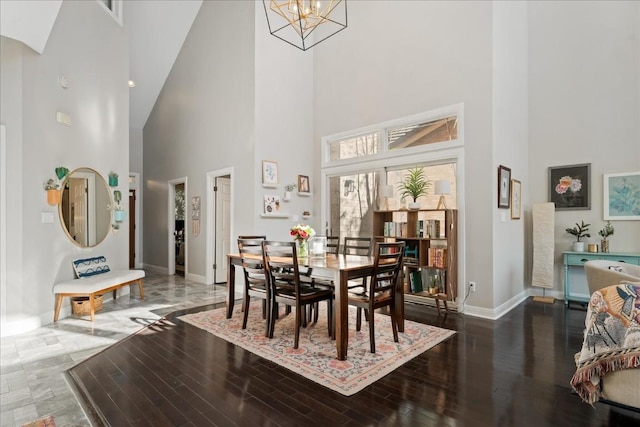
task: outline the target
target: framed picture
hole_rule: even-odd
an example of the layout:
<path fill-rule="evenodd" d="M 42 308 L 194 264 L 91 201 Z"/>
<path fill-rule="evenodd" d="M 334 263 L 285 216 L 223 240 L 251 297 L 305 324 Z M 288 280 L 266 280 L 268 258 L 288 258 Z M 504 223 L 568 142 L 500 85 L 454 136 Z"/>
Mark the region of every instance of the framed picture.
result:
<path fill-rule="evenodd" d="M 262 161 L 262 183 L 268 185 L 278 185 L 278 166 L 277 162 L 273 161 Z"/>
<path fill-rule="evenodd" d="M 511 219 L 521 219 L 521 181 L 512 178 L 511 183 Z"/>
<path fill-rule="evenodd" d="M 511 169 L 501 165 L 498 168 L 498 208 L 509 209 L 510 205 L 510 199 Z"/>
<path fill-rule="evenodd" d="M 565 166 L 549 167 L 548 171 L 549 181 L 549 201 L 555 203 L 555 210 L 590 210 L 590 164 L 578 164 Z"/>
<path fill-rule="evenodd" d="M 607 174 L 603 174 L 604 180 L 603 186 L 604 220 L 640 220 L 640 171 L 635 172 Z"/>
<path fill-rule="evenodd" d="M 301 193 L 310 193 L 310 188 L 309 177 L 304 175 L 298 175 L 298 192 Z"/>
<path fill-rule="evenodd" d="M 268 215 L 271 214 L 275 214 L 279 213 L 281 204 L 279 196 L 268 195 L 264 195 L 264 213 Z"/>

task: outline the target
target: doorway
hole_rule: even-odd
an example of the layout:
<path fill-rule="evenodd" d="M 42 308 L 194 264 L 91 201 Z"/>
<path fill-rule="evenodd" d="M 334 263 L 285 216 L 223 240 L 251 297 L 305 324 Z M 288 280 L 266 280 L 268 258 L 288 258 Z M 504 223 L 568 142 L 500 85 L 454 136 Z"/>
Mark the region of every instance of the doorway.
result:
<path fill-rule="evenodd" d="M 227 168 L 207 173 L 207 193 L 206 201 L 207 205 L 206 216 L 206 261 L 207 265 L 206 274 L 206 284 L 225 283 L 227 278 L 227 255 L 231 250 L 232 237 L 234 233 L 234 208 L 233 197 L 234 191 L 233 168 Z"/>
<path fill-rule="evenodd" d="M 187 185 L 187 177 L 177 179 L 168 181 L 168 256 L 168 275 L 178 275 L 185 276 L 188 269 L 188 260 L 187 251 L 188 243 L 185 217 L 186 213 Z"/>

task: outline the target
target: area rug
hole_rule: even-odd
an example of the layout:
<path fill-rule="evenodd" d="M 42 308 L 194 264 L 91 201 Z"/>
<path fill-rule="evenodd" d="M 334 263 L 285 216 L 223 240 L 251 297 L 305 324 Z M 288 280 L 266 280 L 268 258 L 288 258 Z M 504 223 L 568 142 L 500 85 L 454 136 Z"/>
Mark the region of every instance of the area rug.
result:
<path fill-rule="evenodd" d="M 368 325 L 365 321 L 360 332 L 355 331 L 355 308 L 349 306 L 349 336 L 348 357 L 346 361 L 336 360 L 336 344 L 328 337 L 325 306 L 322 302 L 318 323 L 301 329 L 299 348 L 293 349 L 295 319 L 293 315 L 281 315 L 276 324 L 274 338 L 270 340 L 264 336 L 265 323 L 261 316 L 262 310 L 260 301 L 250 306 L 247 329 L 242 330 L 242 312 L 237 304 L 231 319 L 226 319 L 224 308 L 185 315 L 178 319 L 193 325 L 303 376 L 344 395 L 349 396 L 354 394 L 388 374 L 403 364 L 455 334 L 453 331 L 405 320 L 405 331 L 399 334 L 399 343 L 394 343 L 389 316 L 375 313 L 376 353 L 370 354 Z"/>
<path fill-rule="evenodd" d="M 24 424 L 20 427 L 56 427 L 55 421 L 53 416 L 47 416 L 49 417 L 42 418 L 32 422 Z"/>

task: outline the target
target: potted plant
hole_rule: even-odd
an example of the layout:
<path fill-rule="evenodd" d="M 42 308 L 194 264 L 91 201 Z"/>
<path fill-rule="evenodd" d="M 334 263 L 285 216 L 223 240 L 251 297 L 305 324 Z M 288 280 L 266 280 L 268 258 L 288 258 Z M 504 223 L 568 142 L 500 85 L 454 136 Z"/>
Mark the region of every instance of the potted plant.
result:
<path fill-rule="evenodd" d="M 66 178 L 69 173 L 69 169 L 65 167 L 59 166 L 61 167 L 56 167 L 55 169 L 56 177 L 57 175 L 59 181 L 61 182 Z"/>
<path fill-rule="evenodd" d="M 287 201 L 291 199 L 291 193 L 296 189 L 297 185 L 298 184 L 292 183 L 290 184 L 286 184 L 285 187 L 284 200 Z"/>
<path fill-rule="evenodd" d="M 572 248 L 574 252 L 584 252 L 584 242 L 581 241 L 581 238 L 586 237 L 591 237 L 588 232 L 590 224 L 585 224 L 584 221 L 581 221 L 581 224 L 576 223 L 576 227 L 570 228 L 566 228 L 566 232 L 572 235 L 576 236 L 576 240 L 577 241 L 573 242 Z"/>
<path fill-rule="evenodd" d="M 126 212 L 123 207 L 119 204 L 116 204 L 113 209 L 114 221 L 118 223 L 124 221 L 126 217 Z"/>
<path fill-rule="evenodd" d="M 610 252 L 609 251 L 609 244 L 608 237 L 614 234 L 614 228 L 611 224 L 609 220 L 607 222 L 603 229 L 602 229 L 597 233 L 602 237 L 601 244 L 601 252 L 606 253 Z"/>
<path fill-rule="evenodd" d="M 403 181 L 397 185 L 401 198 L 401 202 L 404 202 L 406 198 L 410 198 L 414 201 L 408 205 L 409 209 L 419 209 L 420 205 L 417 201 L 418 198 L 423 195 L 427 195 L 431 183 L 428 181 L 423 168 L 417 166 L 414 168 L 409 169 L 408 175 L 405 176 Z"/>
<path fill-rule="evenodd" d="M 434 295 L 438 293 L 439 292 L 438 283 L 438 277 L 436 276 L 432 276 L 430 279 L 429 287 L 428 291 L 430 295 Z"/>
<path fill-rule="evenodd" d="M 49 205 L 56 205 L 61 203 L 62 197 L 62 192 L 61 190 L 62 186 L 60 181 L 53 179 L 49 179 L 43 186 L 47 194 L 47 201 Z"/>
<path fill-rule="evenodd" d="M 111 171 L 108 175 L 108 180 L 109 186 L 114 187 L 118 186 L 118 179 L 119 175 L 115 172 Z"/>

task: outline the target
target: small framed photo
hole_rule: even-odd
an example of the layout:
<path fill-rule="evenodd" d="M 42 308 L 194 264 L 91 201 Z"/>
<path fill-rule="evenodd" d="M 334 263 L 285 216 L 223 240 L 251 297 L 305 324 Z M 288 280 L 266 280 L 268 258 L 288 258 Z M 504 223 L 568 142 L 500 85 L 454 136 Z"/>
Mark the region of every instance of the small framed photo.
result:
<path fill-rule="evenodd" d="M 298 192 L 301 193 L 309 193 L 311 192 L 310 187 L 309 177 L 304 175 L 298 175 Z"/>
<path fill-rule="evenodd" d="M 279 196 L 268 195 L 264 195 L 264 213 L 268 215 L 275 214 L 279 213 L 281 204 Z"/>
<path fill-rule="evenodd" d="M 264 160 L 262 163 L 262 183 L 268 185 L 278 185 L 278 166 L 277 162 L 273 161 L 268 161 Z"/>
<path fill-rule="evenodd" d="M 512 178 L 511 183 L 511 219 L 521 219 L 521 181 Z"/>
<path fill-rule="evenodd" d="M 604 217 L 605 220 L 640 220 L 640 171 L 635 172 L 606 174 L 603 175 L 604 179 L 603 187 Z"/>
<path fill-rule="evenodd" d="M 498 208 L 509 209 L 510 205 L 511 175 L 511 169 L 507 167 L 500 165 L 498 168 Z"/>
<path fill-rule="evenodd" d="M 577 164 L 575 165 L 549 167 L 548 171 L 549 181 L 549 201 L 555 203 L 555 210 L 590 210 L 590 164 Z"/>

